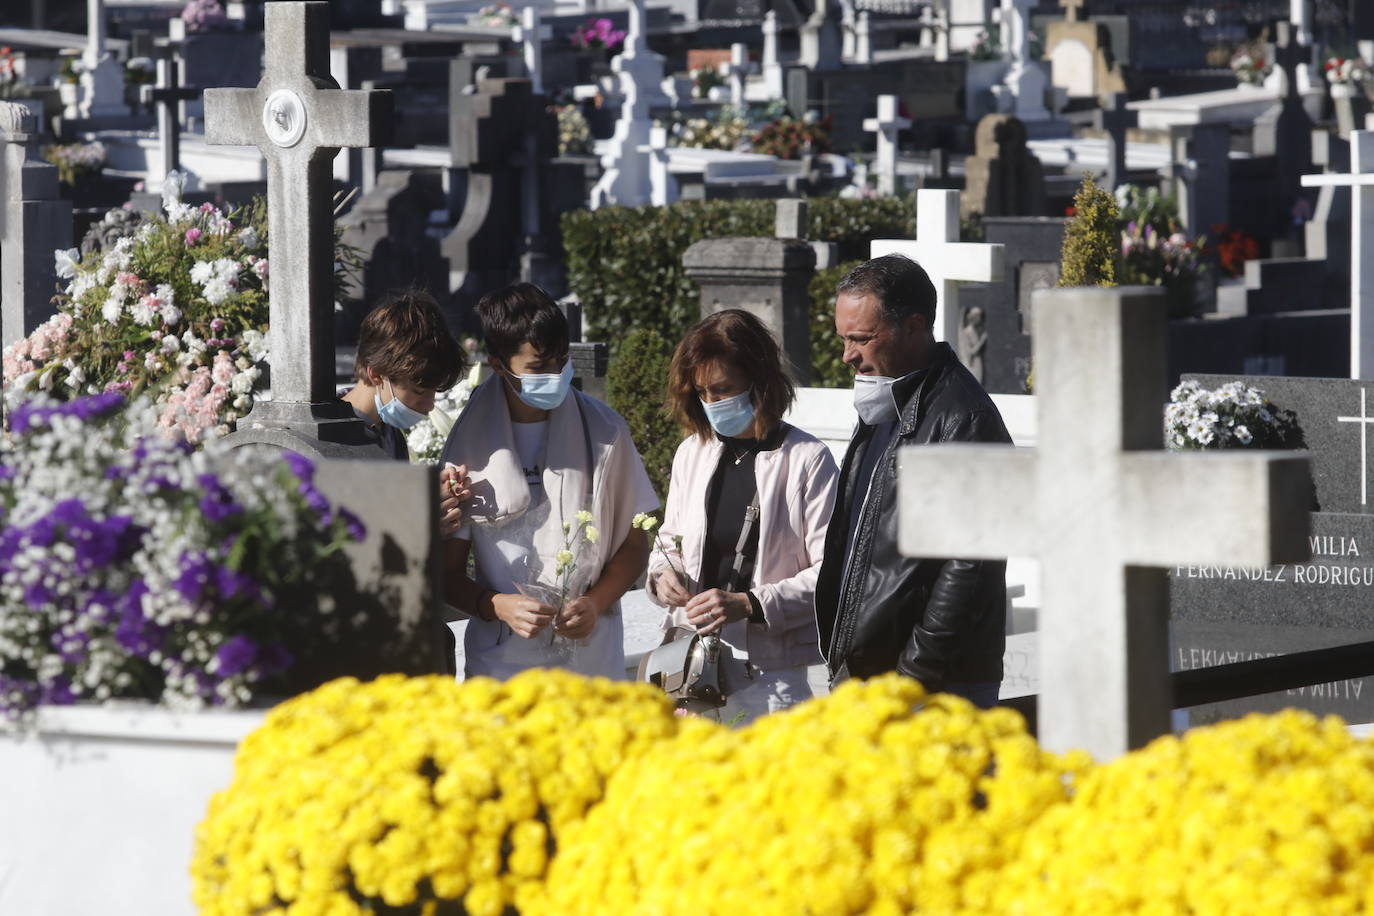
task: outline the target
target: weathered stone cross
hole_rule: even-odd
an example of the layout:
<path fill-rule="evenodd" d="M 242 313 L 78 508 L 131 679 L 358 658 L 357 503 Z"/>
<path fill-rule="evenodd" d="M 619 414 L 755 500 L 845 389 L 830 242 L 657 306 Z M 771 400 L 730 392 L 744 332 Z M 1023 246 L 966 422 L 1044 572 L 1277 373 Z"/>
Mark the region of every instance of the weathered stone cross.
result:
<path fill-rule="evenodd" d="M 926 271 L 935 287 L 937 295 L 937 318 L 934 331 L 937 340 L 956 341 L 963 318 L 959 303 L 959 285 L 964 282 L 995 282 L 1001 279 L 1004 271 L 1005 251 L 1003 245 L 960 242 L 960 192 L 956 190 L 922 189 L 917 192 L 917 238 L 913 240 L 873 240 L 870 246 L 870 258 L 893 254 L 902 254 L 918 262 Z"/>
<path fill-rule="evenodd" d="M 1278 452 L 1162 452 L 1167 308 L 1162 290 L 1140 288 L 1041 290 L 1033 302 L 1038 448 L 958 444 L 909 447 L 900 451 L 900 549 L 911 556 L 984 558 L 1038 557 L 1042 576 L 1040 740 L 1050 750 L 1085 748 L 1101 761 L 1138 747 L 1169 729 L 1171 704 L 1168 676 L 1168 567 L 1183 563 L 1260 567 L 1307 558 L 1311 491 L 1307 457 Z"/>
<path fill-rule="evenodd" d="M 334 224 L 332 204 L 332 161 L 341 147 L 381 146 L 390 129 L 392 101 L 390 91 L 341 91 L 329 75 L 329 4 L 325 2 L 272 2 L 265 6 L 265 74 L 256 89 L 209 89 L 204 92 L 206 139 L 210 144 L 258 146 L 268 164 L 269 282 L 272 401 L 259 401 L 235 436 L 262 429 L 284 431 L 306 442 L 288 446 L 324 454 L 318 443 L 353 443 L 360 440 L 361 428 L 349 409 L 334 398 Z M 278 435 L 264 438 L 285 445 Z"/>
<path fill-rule="evenodd" d="M 1356 379 L 1374 379 L 1374 307 L 1374 258 L 1366 259 L 1367 250 L 1374 240 L 1374 131 L 1352 131 L 1350 138 L 1351 169 L 1349 174 L 1319 174 L 1302 176 L 1301 182 L 1304 187 L 1337 186 L 1351 188 L 1351 378 Z"/>
<path fill-rule="evenodd" d="M 1094 114 L 1094 126 L 1106 134 L 1108 153 L 1107 169 L 1104 188 L 1113 193 L 1119 185 L 1125 182 L 1127 171 L 1127 129 L 1136 125 L 1138 118 L 1137 113 L 1127 107 L 1128 96 L 1124 93 L 1114 93 L 1103 96 L 1101 106 Z"/>
<path fill-rule="evenodd" d="M 180 126 L 179 112 L 182 102 L 199 98 L 201 90 L 181 87 L 179 83 L 179 63 L 175 58 L 164 56 L 156 61 L 157 86 L 141 86 L 141 100 L 146 105 L 156 105 L 159 140 L 159 158 L 161 169 L 161 180 L 165 180 L 168 174 L 180 167 Z"/>

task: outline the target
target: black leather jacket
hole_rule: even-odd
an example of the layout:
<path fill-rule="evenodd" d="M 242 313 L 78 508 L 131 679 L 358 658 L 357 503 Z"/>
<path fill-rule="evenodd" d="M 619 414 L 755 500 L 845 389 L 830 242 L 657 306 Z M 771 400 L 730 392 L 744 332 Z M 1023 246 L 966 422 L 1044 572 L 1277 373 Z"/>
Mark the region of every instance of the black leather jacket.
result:
<path fill-rule="evenodd" d="M 955 441 L 1010 444 L 1011 439 L 992 400 L 947 344 L 940 343 L 928 371 L 914 378 L 899 380 L 893 391 L 902 412 L 887 449 L 875 465 L 867 502 L 857 523 L 853 543 L 847 545 L 850 510 L 858 494 L 855 478 L 875 429 L 860 422 L 846 455 L 816 591 L 816 604 L 820 641 L 833 679 L 867 677 L 895 670 L 919 680 L 930 691 L 942 690 L 946 682 L 1001 681 L 1005 638 L 1005 562 L 904 557 L 898 549 L 897 449 L 905 446 Z M 851 571 L 843 583 L 846 557 L 852 550 Z"/>

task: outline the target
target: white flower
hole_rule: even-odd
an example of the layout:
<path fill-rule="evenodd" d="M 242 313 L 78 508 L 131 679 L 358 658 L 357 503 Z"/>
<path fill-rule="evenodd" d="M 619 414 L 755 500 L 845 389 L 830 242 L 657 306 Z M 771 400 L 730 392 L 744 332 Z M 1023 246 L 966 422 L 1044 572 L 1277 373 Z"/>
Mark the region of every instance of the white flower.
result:
<path fill-rule="evenodd" d="M 177 352 L 181 349 L 180 341 L 175 335 L 169 334 L 162 338 L 160 349 L 163 354 L 170 355 Z"/>
<path fill-rule="evenodd" d="M 233 295 L 234 291 L 228 282 L 223 279 L 216 277 L 205 284 L 204 289 L 206 300 L 212 305 L 220 305 Z"/>
<path fill-rule="evenodd" d="M 231 285 L 236 282 L 241 272 L 242 268 L 241 264 L 233 259 L 226 258 L 222 258 L 215 261 L 213 265 L 215 276 L 226 281 Z"/>
<path fill-rule="evenodd" d="M 205 261 L 198 261 L 191 267 L 190 276 L 193 282 L 202 286 L 211 280 L 215 274 L 214 263 Z"/>
<path fill-rule="evenodd" d="M 237 238 L 240 244 L 246 248 L 257 248 L 260 244 L 260 237 L 253 227 L 249 226 L 239 232 Z"/>
<path fill-rule="evenodd" d="M 130 308 L 130 315 L 136 323 L 145 326 L 151 326 L 157 322 L 160 316 L 154 306 L 156 301 L 153 296 L 144 296 Z"/>
<path fill-rule="evenodd" d="M 74 248 L 63 250 L 55 250 L 55 270 L 58 277 L 64 279 L 73 279 L 76 275 L 80 259 L 79 249 Z"/>
<path fill-rule="evenodd" d="M 1240 425 L 1235 427 L 1234 434 L 1237 440 L 1244 445 L 1248 445 L 1254 438 L 1246 426 Z"/>
<path fill-rule="evenodd" d="M 164 209 L 170 217 L 173 206 L 180 204 L 187 177 L 184 172 L 174 170 L 165 175 L 162 185 L 162 201 Z"/>
<path fill-rule="evenodd" d="M 234 375 L 230 384 L 231 391 L 237 395 L 246 395 L 252 392 L 254 385 L 261 373 L 255 366 Z"/>
<path fill-rule="evenodd" d="M 122 297 L 117 297 L 112 293 L 107 298 L 102 307 L 102 316 L 106 322 L 113 324 L 117 323 L 122 315 L 123 307 Z"/>
<path fill-rule="evenodd" d="M 1211 443 L 1215 437 L 1212 425 L 1206 422 L 1200 418 L 1187 425 L 1187 436 L 1201 445 L 1206 445 Z"/>
<path fill-rule="evenodd" d="M 265 257 L 254 262 L 252 266 L 252 270 L 259 279 L 265 280 L 269 274 L 268 261 Z"/>
<path fill-rule="evenodd" d="M 161 311 L 162 318 L 165 326 L 174 326 L 181 320 L 182 314 L 181 310 L 168 302 L 163 304 Z"/>
<path fill-rule="evenodd" d="M 269 356 L 269 340 L 267 335 L 257 330 L 250 329 L 244 331 L 242 335 L 243 344 L 252 362 L 261 362 Z"/>

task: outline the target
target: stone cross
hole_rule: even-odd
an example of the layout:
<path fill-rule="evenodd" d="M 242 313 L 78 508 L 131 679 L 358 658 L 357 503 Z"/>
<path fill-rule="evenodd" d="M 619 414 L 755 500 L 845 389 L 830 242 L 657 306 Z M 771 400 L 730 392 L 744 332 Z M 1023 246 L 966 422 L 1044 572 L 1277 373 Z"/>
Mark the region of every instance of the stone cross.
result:
<path fill-rule="evenodd" d="M 1004 245 L 960 242 L 960 192 L 956 190 L 922 189 L 917 192 L 917 238 L 913 240 L 873 240 L 870 247 L 870 258 L 893 254 L 905 255 L 920 264 L 929 276 L 937 293 L 937 318 L 934 329 L 936 340 L 957 341 L 963 317 L 959 304 L 959 285 L 965 282 L 998 282 L 1004 275 L 1005 252 Z"/>
<path fill-rule="evenodd" d="M 649 144 L 652 125 L 651 107 L 663 98 L 662 90 L 664 58 L 649 49 L 645 19 L 645 0 L 631 0 L 628 6 L 628 26 L 622 53 L 613 59 L 612 68 L 617 74 L 623 99 L 614 132 L 609 142 L 609 151 L 601 158 L 605 171 L 592 189 L 590 204 L 591 210 L 606 205 L 639 206 L 649 203 L 652 195 Z"/>
<path fill-rule="evenodd" d="M 650 155 L 651 205 L 656 206 L 666 206 L 678 201 L 680 194 L 678 182 L 669 169 L 670 161 L 668 150 L 668 135 L 665 127 L 655 125 L 650 129 L 647 149 Z"/>
<path fill-rule="evenodd" d="M 852 0 L 840 0 L 841 14 L 840 24 L 841 34 L 841 59 L 848 61 L 853 60 L 856 48 L 856 33 L 855 29 L 856 17 L 855 5 Z"/>
<path fill-rule="evenodd" d="M 87 0 L 88 19 L 87 44 L 82 59 L 80 114 L 83 118 L 127 114 L 127 108 L 123 99 L 124 68 L 107 50 L 107 29 L 105 15 L 105 0 Z"/>
<path fill-rule="evenodd" d="M 1173 453 L 1162 451 L 1167 304 L 1158 287 L 1046 289 L 1035 294 L 1032 316 L 1039 445 L 1034 450 L 993 445 L 951 444 L 903 448 L 898 459 L 902 497 L 898 547 L 909 556 L 977 558 L 1038 557 L 1043 582 L 1039 637 L 1042 679 L 1038 718 L 1040 744 L 1054 752 L 1083 747 L 1100 761 L 1116 757 L 1169 731 L 1172 702 L 1168 677 L 1168 582 L 1165 568 L 1185 563 L 1257 567 L 1307 558 L 1311 494 L 1308 458 L 1279 452 Z"/>
<path fill-rule="evenodd" d="M 1301 176 L 1303 187 L 1339 186 L 1351 188 L 1351 356 L 1351 377 L 1355 379 L 1374 380 L 1374 257 L 1366 258 L 1374 244 L 1374 130 L 1353 131 L 1350 140 L 1351 169 L 1349 174 L 1322 174 Z"/>
<path fill-rule="evenodd" d="M 890 196 L 897 194 L 897 175 L 898 141 L 900 131 L 913 125 L 911 120 L 898 113 L 898 98 L 894 95 L 880 95 L 877 100 L 877 117 L 865 119 L 862 125 L 865 131 L 876 133 L 876 153 L 879 194 Z"/>
<path fill-rule="evenodd" d="M 779 28 L 775 11 L 771 9 L 764 16 L 762 27 L 763 39 L 762 65 L 761 69 L 767 96 L 771 100 L 781 99 L 785 94 L 784 72 L 779 59 L 778 46 Z"/>
<path fill-rule="evenodd" d="M 920 19 L 922 30 L 919 42 L 922 47 L 934 46 L 934 60 L 942 62 L 948 60 L 950 51 L 949 32 L 949 12 L 942 6 L 926 6 L 922 8 Z"/>
<path fill-rule="evenodd" d="M 1084 4 L 1085 0 L 1059 0 L 1059 4 L 1065 11 L 1065 15 L 1066 21 L 1073 22 L 1079 21 L 1081 16 L 1081 9 Z"/>
<path fill-rule="evenodd" d="M 537 94 L 543 92 L 542 73 L 543 42 L 552 38 L 552 31 L 547 25 L 541 25 L 541 15 L 538 7 L 526 7 L 522 10 L 520 24 L 513 27 L 513 40 L 523 45 L 523 55 L 527 74 L 532 83 L 532 91 Z"/>
<path fill-rule="evenodd" d="M 855 64 L 871 64 L 873 60 L 871 36 L 871 24 L 869 11 L 865 10 L 858 14 L 855 30 L 855 45 L 852 59 Z"/>
<path fill-rule="evenodd" d="M 1036 0 L 1002 0 L 1001 10 L 1002 33 L 1006 40 L 1002 53 L 1010 65 L 1000 84 L 992 89 L 998 99 L 1000 111 L 1015 116 L 1024 122 L 1043 121 L 1050 117 L 1044 98 L 1047 82 L 1043 72 L 1030 60 L 1030 9 L 1036 5 Z"/>
<path fill-rule="evenodd" d="M 745 104 L 745 97 L 746 75 L 754 71 L 748 59 L 748 46 L 743 43 L 732 43 L 730 50 L 730 61 L 721 63 L 718 67 L 718 73 L 728 81 L 730 91 L 731 105 L 738 108 Z"/>
<path fill-rule="evenodd" d="M 1111 192 L 1124 183 L 1127 173 L 1127 129 L 1136 125 L 1138 114 L 1127 107 L 1128 96 L 1124 93 L 1112 93 L 1102 98 L 1102 107 L 1094 112 L 1094 127 L 1105 132 L 1108 150 L 1107 170 L 1104 187 Z"/>
<path fill-rule="evenodd" d="M 53 313 L 51 302 L 57 280 L 53 252 L 69 248 L 73 242 L 72 203 L 59 197 L 57 168 L 41 160 L 42 137 L 38 133 L 37 119 L 31 109 L 15 103 L 0 101 L 0 348 L 27 336 Z"/>
<path fill-rule="evenodd" d="M 156 105 L 159 141 L 159 161 L 162 181 L 170 173 L 178 169 L 180 162 L 180 135 L 181 125 L 179 115 L 182 102 L 200 97 L 199 89 L 184 88 L 179 85 L 180 65 L 174 58 L 162 57 L 156 61 L 157 86 L 142 86 L 141 98 L 145 105 Z"/>
<path fill-rule="evenodd" d="M 341 91 L 329 74 L 329 6 L 328 2 L 283 2 L 265 5 L 265 73 L 256 89 L 209 89 L 204 92 L 206 140 L 209 144 L 257 146 L 266 160 L 268 192 L 270 337 L 273 400 L 259 401 L 240 428 L 282 430 L 318 454 L 326 454 L 319 443 L 351 443 L 362 428 L 349 409 L 340 411 L 334 392 L 334 224 L 332 204 L 332 161 L 341 147 L 381 146 L 390 129 L 392 103 L 390 91 Z"/>

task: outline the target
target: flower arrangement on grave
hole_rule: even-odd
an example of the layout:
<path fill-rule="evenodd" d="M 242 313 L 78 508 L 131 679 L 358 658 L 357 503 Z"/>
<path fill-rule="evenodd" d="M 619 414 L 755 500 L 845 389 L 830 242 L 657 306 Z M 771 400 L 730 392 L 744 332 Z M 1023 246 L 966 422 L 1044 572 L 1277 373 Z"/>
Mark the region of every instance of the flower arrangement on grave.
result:
<path fill-rule="evenodd" d="M 563 105 L 554 106 L 558 127 L 560 155 L 584 154 L 592 152 L 592 139 L 590 126 L 579 105 L 570 103 Z"/>
<path fill-rule="evenodd" d="M 976 34 L 974 42 L 969 51 L 969 59 L 975 61 L 986 61 L 1001 60 L 1003 56 L 1000 44 L 999 30 L 991 25 L 987 25 Z"/>
<path fill-rule="evenodd" d="M 1272 61 L 1268 60 L 1263 45 L 1258 43 L 1251 43 L 1239 47 L 1230 59 L 1230 67 L 1240 84 L 1261 85 L 1272 70 Z"/>
<path fill-rule="evenodd" d="M 135 396 L 150 392 L 161 409 L 160 427 L 192 443 L 227 432 L 234 421 L 248 413 L 262 373 L 258 366 L 266 357 L 267 280 L 266 207 L 261 201 L 228 214 L 208 203 L 195 207 L 181 202 L 179 180 L 169 179 L 164 188 L 164 212 L 139 224 L 132 234 L 116 238 L 108 249 L 81 256 L 75 249 L 57 253 L 58 275 L 69 282 L 58 298 L 58 314 L 22 341 L 6 349 L 3 362 L 5 385 L 63 396 L 112 391 Z"/>
<path fill-rule="evenodd" d="M 70 187 L 89 176 L 99 174 L 104 167 L 107 160 L 107 149 L 101 142 L 56 144 L 43 147 L 42 158 L 47 162 L 57 167 L 59 181 Z"/>
<path fill-rule="evenodd" d="M 1224 225 L 1212 226 L 1212 236 L 1217 239 L 1213 249 L 1216 255 L 1218 266 L 1229 277 L 1235 278 L 1243 275 L 1245 262 L 1259 258 L 1261 253 L 1259 241 L 1254 237 L 1240 230 L 1230 228 Z"/>
<path fill-rule="evenodd" d="M 29 84 L 20 76 L 12 49 L 8 46 L 2 46 L 0 50 L 0 100 L 27 97 L 29 93 Z"/>
<path fill-rule="evenodd" d="M 1374 71 L 1359 57 L 1349 58 L 1329 57 L 1324 64 L 1324 72 L 1333 89 L 1337 86 L 1359 91 L 1367 96 L 1374 97 Z"/>
<path fill-rule="evenodd" d="M 1192 238 L 1181 228 L 1175 199 L 1160 194 L 1156 188 L 1142 189 L 1133 185 L 1125 185 L 1119 189 L 1121 230 L 1118 278 L 1122 284 L 1162 286 L 1168 291 L 1172 316 L 1192 315 L 1198 280 L 1207 269 L 1206 236 Z"/>
<path fill-rule="evenodd" d="M 746 111 L 738 107 L 725 105 L 706 118 L 692 118 L 673 123 L 675 145 L 682 147 L 725 150 L 737 150 L 750 137 L 750 124 Z"/>
<path fill-rule="evenodd" d="M 726 80 L 719 72 L 717 68 L 709 66 L 704 66 L 692 71 L 693 89 L 693 96 L 700 99 L 707 99 L 711 90 L 726 85 Z"/>
<path fill-rule="evenodd" d="M 190 0 L 183 9 L 180 17 L 183 21 L 188 31 L 210 31 L 228 26 L 229 20 L 226 12 L 218 0 Z"/>
<path fill-rule="evenodd" d="M 82 70 L 82 66 L 79 57 L 75 54 L 64 54 L 58 69 L 58 78 L 60 83 L 70 85 L 78 83 Z"/>
<path fill-rule="evenodd" d="M 567 833 L 604 797 L 608 780 L 680 728 L 666 696 L 650 686 L 584 678 L 556 669 L 538 669 L 502 682 L 480 677 L 460 685 L 445 677 L 338 680 L 277 706 L 237 750 L 233 783 L 214 797 L 197 833 L 192 869 L 194 899 L 203 916 L 295 909 L 340 914 L 457 912 L 478 916 L 541 912 L 550 858 L 557 855 Z M 618 900 L 604 912 L 627 912 Z"/>
<path fill-rule="evenodd" d="M 1277 408 L 1260 389 L 1238 382 L 1228 383 L 1215 390 L 1205 389 L 1196 380 L 1185 380 L 1172 391 L 1171 399 L 1164 412 L 1166 447 L 1173 449 L 1290 449 L 1300 447 L 1302 436 L 1295 412 Z"/>
<path fill-rule="evenodd" d="M 156 80 L 156 69 L 153 60 L 147 57 L 136 57 L 129 60 L 125 66 L 125 81 L 127 86 L 133 86 L 152 85 Z"/>
<path fill-rule="evenodd" d="M 611 19 L 603 18 L 588 19 L 584 24 L 577 27 L 570 39 L 573 45 L 578 48 L 614 51 L 622 45 L 627 32 L 615 28 Z"/>
<path fill-rule="evenodd" d="M 153 433 L 157 410 L 145 401 L 127 408 L 121 394 L 113 392 L 60 402 L 39 394 L 9 411 L 10 437 L 0 438 L 0 716 L 19 717 L 37 705 L 129 699 L 149 700 L 178 708 L 243 705 L 292 667 L 294 655 L 323 653 L 355 623 L 333 612 L 335 583 L 352 579 L 341 547 L 364 536 L 362 525 L 348 510 L 332 505 L 315 486 L 311 462 L 290 452 L 276 459 L 239 453 L 215 457 Z"/>
<path fill-rule="evenodd" d="M 514 26 L 518 23 L 518 18 L 512 6 L 505 2 L 496 2 L 479 8 L 476 18 L 477 24 L 481 26 L 502 28 Z"/>
<path fill-rule="evenodd" d="M 412 462 L 435 465 L 440 463 L 444 446 L 452 428 L 468 401 L 477 384 L 481 366 L 475 363 L 470 373 L 449 389 L 437 394 L 434 407 L 427 416 L 406 433 L 406 440 Z"/>
<path fill-rule="evenodd" d="M 831 119 L 829 115 L 819 119 L 809 112 L 805 118 L 797 119 L 787 116 L 781 116 L 767 124 L 752 137 L 751 146 L 752 152 L 775 156 L 781 159 L 794 160 L 804 155 L 815 155 L 829 152 L 831 148 Z"/>

